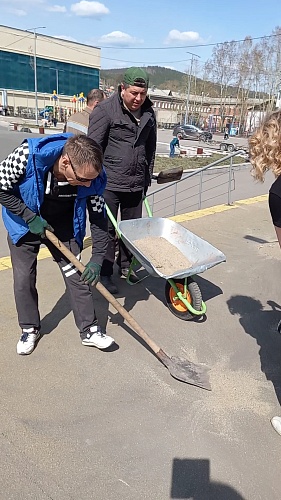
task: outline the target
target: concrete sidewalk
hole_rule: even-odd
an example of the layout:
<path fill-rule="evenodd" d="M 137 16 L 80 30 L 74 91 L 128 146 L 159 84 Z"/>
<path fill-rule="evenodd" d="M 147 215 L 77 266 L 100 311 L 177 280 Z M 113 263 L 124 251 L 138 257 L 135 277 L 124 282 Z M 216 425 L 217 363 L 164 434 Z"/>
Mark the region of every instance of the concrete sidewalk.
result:
<path fill-rule="evenodd" d="M 160 500 L 171 499 L 219 500 L 281 500 L 280 459 L 281 439 L 270 426 L 270 418 L 281 413 L 281 338 L 276 331 L 276 325 L 281 317 L 280 270 L 280 251 L 264 197 L 230 207 L 221 207 L 187 215 L 180 223 L 225 253 L 227 261 L 197 277 L 208 309 L 205 321 L 185 322 L 172 315 L 164 304 L 164 280 L 149 277 L 140 284 L 130 287 L 116 276 L 120 284 L 120 301 L 139 323 L 168 354 L 180 356 L 210 365 L 211 392 L 178 382 L 142 344 L 118 314 L 94 291 L 100 321 L 104 326 L 108 315 L 107 332 L 116 339 L 116 347 L 108 353 L 81 346 L 59 272 L 50 258 L 39 261 L 38 280 L 43 337 L 33 353 L 25 358 L 16 355 L 16 344 L 19 335 L 12 291 L 12 273 L 10 269 L 1 271 L 1 382 L 1 481 L 3 500 L 80 500 Z M 86 263 L 90 251 L 88 247 L 82 258 Z"/>

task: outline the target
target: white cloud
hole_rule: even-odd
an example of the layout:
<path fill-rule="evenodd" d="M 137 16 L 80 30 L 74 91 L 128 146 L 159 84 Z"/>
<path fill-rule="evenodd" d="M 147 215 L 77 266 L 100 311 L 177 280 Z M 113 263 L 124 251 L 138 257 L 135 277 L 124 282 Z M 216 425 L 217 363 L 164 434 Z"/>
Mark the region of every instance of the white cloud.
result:
<path fill-rule="evenodd" d="M 19 17 L 22 17 L 28 14 L 26 13 L 28 12 L 24 11 L 24 10 L 11 8 L 12 9 L 7 9 L 6 12 Z"/>
<path fill-rule="evenodd" d="M 46 10 L 50 12 L 65 13 L 67 10 L 65 6 L 55 5 L 51 6 L 48 6 Z"/>
<path fill-rule="evenodd" d="M 72 4 L 71 7 L 71 12 L 78 16 L 85 17 L 94 17 L 99 18 L 102 16 L 109 14 L 109 9 L 103 4 L 99 2 L 83 0 L 82 0 L 78 3 Z"/>
<path fill-rule="evenodd" d="M 63 40 L 75 42 L 79 43 L 76 39 L 70 36 L 62 35 L 51 35 L 54 36 L 56 38 L 62 39 Z"/>
<path fill-rule="evenodd" d="M 171 30 L 168 35 L 167 39 L 165 41 L 166 44 L 172 44 L 176 42 L 184 43 L 189 42 L 195 42 L 200 40 L 200 37 L 198 32 L 190 31 L 185 32 L 181 32 L 177 30 Z"/>
<path fill-rule="evenodd" d="M 136 38 L 126 33 L 119 31 L 113 31 L 113 32 L 106 34 L 99 38 L 98 42 L 102 44 L 109 44 L 117 46 L 126 46 L 141 43 L 143 43 L 143 40 L 139 40 Z"/>

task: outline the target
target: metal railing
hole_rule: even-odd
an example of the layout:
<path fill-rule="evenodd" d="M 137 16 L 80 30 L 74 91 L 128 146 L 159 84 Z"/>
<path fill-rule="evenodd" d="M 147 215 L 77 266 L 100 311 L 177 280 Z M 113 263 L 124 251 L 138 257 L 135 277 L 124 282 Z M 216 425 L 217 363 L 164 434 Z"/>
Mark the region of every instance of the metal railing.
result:
<path fill-rule="evenodd" d="M 246 154 L 244 150 L 239 150 L 224 157 L 201 168 L 188 173 L 184 173 L 182 179 L 178 181 L 170 183 L 154 191 L 148 193 L 147 196 L 151 210 L 154 216 L 163 217 L 169 217 L 188 212 L 205 208 L 219 204 L 232 204 L 231 194 L 235 189 L 235 171 L 240 165 L 233 164 L 233 157 Z M 240 166 L 245 163 L 242 159 Z"/>

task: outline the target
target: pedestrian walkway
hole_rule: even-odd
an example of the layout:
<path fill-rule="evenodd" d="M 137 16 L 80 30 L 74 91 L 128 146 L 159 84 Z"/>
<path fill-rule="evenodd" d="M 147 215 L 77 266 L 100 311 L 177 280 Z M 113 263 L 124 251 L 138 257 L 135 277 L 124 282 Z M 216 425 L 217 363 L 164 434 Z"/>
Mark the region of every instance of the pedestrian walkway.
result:
<path fill-rule="evenodd" d="M 281 338 L 275 330 L 281 316 L 280 267 L 281 253 L 270 218 L 266 196 L 236 203 L 233 207 L 217 207 L 176 218 L 177 222 L 211 243 L 226 255 L 227 261 L 197 277 L 207 308 L 206 320 L 196 322 L 184 322 L 172 315 L 164 304 L 164 280 L 149 277 L 140 284 L 131 287 L 115 276 L 120 288 L 119 300 L 154 340 L 170 355 L 181 356 L 210 366 L 211 392 L 178 382 L 142 344 L 134 333 L 95 290 L 100 322 L 104 327 L 108 316 L 107 332 L 117 340 L 116 348 L 107 353 L 81 346 L 71 315 L 62 280 L 56 265 L 50 258 L 43 258 L 38 265 L 38 281 L 43 337 L 32 355 L 25 357 L 16 356 L 16 344 L 19 333 L 12 292 L 12 272 L 9 266 L 1 270 L 0 290 L 1 336 L 0 364 L 1 368 L 1 404 L 0 408 L 2 461 L 0 467 L 3 491 L 8 499 L 27 498 L 65 500 L 82 498 L 86 500 L 162 500 L 172 498 L 184 498 L 224 500 L 281 500 L 281 481 L 279 471 L 281 439 L 270 426 L 270 418 L 281 413 Z M 84 263 L 90 256 L 90 247 L 83 252 Z"/>

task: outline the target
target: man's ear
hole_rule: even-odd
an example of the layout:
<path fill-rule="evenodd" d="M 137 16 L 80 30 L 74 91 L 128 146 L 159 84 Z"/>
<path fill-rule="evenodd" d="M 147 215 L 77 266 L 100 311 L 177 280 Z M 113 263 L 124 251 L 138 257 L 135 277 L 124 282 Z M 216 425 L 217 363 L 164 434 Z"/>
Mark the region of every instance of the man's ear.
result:
<path fill-rule="evenodd" d="M 125 90 L 125 87 L 123 83 L 121 83 L 121 90 L 120 94 L 122 98 L 123 98 Z"/>
<path fill-rule="evenodd" d="M 59 171 L 63 174 L 66 169 L 68 165 L 68 161 L 67 157 L 62 155 L 59 159 Z"/>

